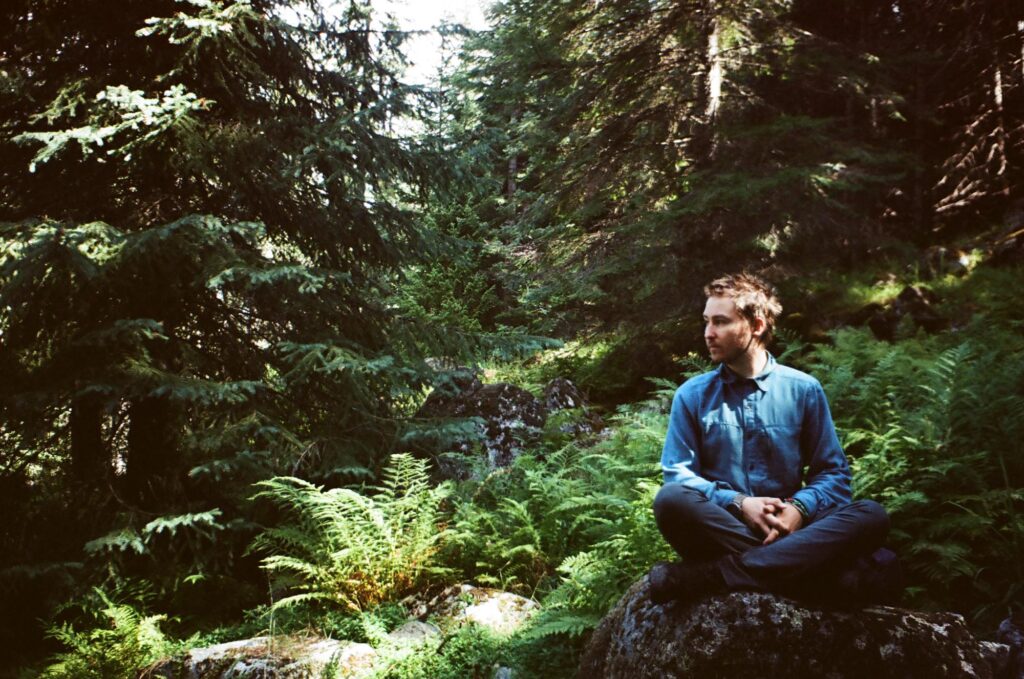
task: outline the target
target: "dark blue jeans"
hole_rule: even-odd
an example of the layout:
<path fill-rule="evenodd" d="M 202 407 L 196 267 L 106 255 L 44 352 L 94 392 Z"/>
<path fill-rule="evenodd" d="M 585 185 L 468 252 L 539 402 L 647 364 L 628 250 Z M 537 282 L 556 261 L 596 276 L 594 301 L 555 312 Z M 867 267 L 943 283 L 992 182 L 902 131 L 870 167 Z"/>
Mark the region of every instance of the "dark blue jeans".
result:
<path fill-rule="evenodd" d="M 735 590 L 769 591 L 796 596 L 827 597 L 845 568 L 852 566 L 857 557 L 869 554 L 883 545 L 889 526 L 889 517 L 882 506 L 872 500 L 860 500 L 822 512 L 802 528 L 767 545 L 762 545 L 763 538 L 726 510 L 710 501 L 698 491 L 674 483 L 663 486 L 654 500 L 654 513 L 659 530 L 676 552 L 686 559 L 714 560 L 729 588 Z"/>

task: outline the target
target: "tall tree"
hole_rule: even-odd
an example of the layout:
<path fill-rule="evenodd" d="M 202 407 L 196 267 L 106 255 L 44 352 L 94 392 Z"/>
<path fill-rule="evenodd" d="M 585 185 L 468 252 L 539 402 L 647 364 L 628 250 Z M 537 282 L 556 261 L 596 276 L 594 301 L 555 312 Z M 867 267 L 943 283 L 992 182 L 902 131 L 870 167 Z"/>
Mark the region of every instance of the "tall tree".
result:
<path fill-rule="evenodd" d="M 351 0 L 326 11 L 316 3 L 264 0 L 143 0 L 119 3 L 17 0 L 0 9 L 0 59 L 3 89 L 0 144 L 0 363 L 6 371 L 0 395 L 4 434 L 0 478 L 5 486 L 35 489 L 35 500 L 6 521 L 33 524 L 34 530 L 5 533 L 0 568 L 32 561 L 80 560 L 82 542 L 117 525 L 125 529 L 91 545 L 104 556 L 122 558 L 133 573 L 163 573 L 174 579 L 228 567 L 245 543 L 245 523 L 236 520 L 252 479 L 283 472 L 340 483 L 370 474 L 401 437 L 404 417 L 428 375 L 423 358 L 446 353 L 454 344 L 427 328 L 398 318 L 387 301 L 400 266 L 430 257 L 435 245 L 412 211 L 441 166 L 411 140 L 390 131 L 397 116 L 414 115 L 409 91 L 399 80 L 401 33 L 374 19 L 369 1 Z"/>
<path fill-rule="evenodd" d="M 886 67 L 835 40 L 805 28 L 791 2 L 736 1 L 565 3 L 554 0 L 518 0 L 494 5 L 495 29 L 486 46 L 493 55 L 478 68 L 480 100 L 493 129 L 507 129 L 506 148 L 517 148 L 517 193 L 499 228 L 518 249 L 525 280 L 523 299 L 558 333 L 611 332 L 616 339 L 615 366 L 598 373 L 633 371 L 641 388 L 643 375 L 674 372 L 670 356 L 689 347 L 677 339 L 692 334 L 678 325 L 694 305 L 702 280 L 724 268 L 772 267 L 782 260 L 806 262 L 810 268 L 846 260 L 880 234 L 887 185 L 910 164 L 880 136 L 850 130 L 855 113 L 892 100 Z M 507 163 L 494 171 L 507 176 Z"/>

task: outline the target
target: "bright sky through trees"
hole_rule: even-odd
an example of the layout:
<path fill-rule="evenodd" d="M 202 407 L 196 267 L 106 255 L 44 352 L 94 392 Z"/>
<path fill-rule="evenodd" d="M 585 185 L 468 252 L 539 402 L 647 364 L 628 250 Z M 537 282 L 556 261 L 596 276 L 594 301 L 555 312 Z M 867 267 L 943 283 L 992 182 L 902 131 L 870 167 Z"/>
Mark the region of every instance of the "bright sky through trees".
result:
<path fill-rule="evenodd" d="M 440 38 L 432 29 L 443 21 L 462 24 L 473 29 L 483 29 L 487 27 L 485 11 L 490 4 L 489 0 L 379 0 L 375 3 L 380 10 L 395 17 L 402 29 L 427 32 L 413 37 L 406 44 L 406 53 L 411 63 L 406 78 L 409 82 L 424 83 L 435 77 L 441 59 Z"/>

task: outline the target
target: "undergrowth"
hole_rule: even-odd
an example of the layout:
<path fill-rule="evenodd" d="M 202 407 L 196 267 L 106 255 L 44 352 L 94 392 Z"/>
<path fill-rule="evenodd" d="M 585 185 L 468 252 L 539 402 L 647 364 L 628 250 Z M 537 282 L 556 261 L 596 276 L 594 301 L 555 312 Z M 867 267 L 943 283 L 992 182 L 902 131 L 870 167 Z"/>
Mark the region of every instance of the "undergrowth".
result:
<path fill-rule="evenodd" d="M 658 533 L 650 507 L 660 479 L 658 460 L 667 425 L 667 410 L 675 385 L 661 381 L 652 400 L 623 407 L 613 418 L 609 434 L 596 441 L 570 442 L 558 448 L 521 455 L 511 469 L 494 473 L 480 483 L 467 486 L 456 509 L 446 559 L 473 580 L 511 590 L 543 600 L 544 607 L 526 636 L 535 639 L 557 634 L 575 636 L 590 630 L 617 598 L 657 560 L 672 554 Z"/>
<path fill-rule="evenodd" d="M 378 488 L 324 490 L 297 479 L 275 479 L 258 484 L 258 495 L 280 508 L 281 522 L 265 531 L 256 545 L 282 599 L 250 614 L 248 626 L 278 633 L 305 629 L 382 648 L 375 678 L 492 676 L 497 666 L 512 666 L 522 676 L 571 676 L 588 633 L 617 600 L 657 560 L 674 556 L 655 527 L 650 504 L 660 484 L 658 464 L 674 382 L 659 381 L 649 400 L 620 407 L 604 431 L 573 439 L 563 431 L 582 413 L 562 414 L 539 446 L 523 453 L 511 467 L 456 486 L 429 484 L 425 462 L 396 455 Z M 830 334 L 830 343 L 809 346 L 782 332 L 786 348 L 779 358 L 813 374 L 825 387 L 840 436 L 854 469 L 855 495 L 882 501 L 894 520 L 890 541 L 903 560 L 909 583 L 907 604 L 917 608 L 954 610 L 967 614 L 978 632 L 988 632 L 1010 604 L 1024 602 L 1024 570 L 1019 559 L 1024 547 L 1024 319 L 1015 293 L 1024 286 L 1024 272 L 979 269 L 966 278 L 935 281 L 945 301 L 938 309 L 953 320 L 951 330 L 930 336 L 905 324 L 894 342 L 877 341 L 867 329 L 843 328 Z M 537 599 L 543 608 L 517 636 L 499 637 L 475 627 L 462 628 L 410 652 L 390 653 L 386 634 L 405 618 L 401 597 L 443 581 L 495 586 Z M 159 634 L 158 620 L 112 604 L 104 613 L 110 621 L 87 633 L 65 626 L 54 633 L 68 648 L 42 676 L 130 676 L 119 668 L 143 665 L 172 646 Z M 690 366 L 698 372 L 708 366 L 692 359 Z"/>
<path fill-rule="evenodd" d="M 834 345 L 818 347 L 807 363 L 826 388 L 845 449 L 852 460 L 856 494 L 881 500 L 893 517 L 891 541 L 903 559 L 910 579 L 909 604 L 927 609 L 952 609 L 969 614 L 978 628 L 990 628 L 1005 615 L 1007 604 L 1024 601 L 1024 574 L 1019 557 L 1024 551 L 1024 364 L 1024 318 L 1016 298 L 1023 277 L 1018 273 L 980 269 L 977 276 L 949 292 L 944 312 L 956 317 L 959 305 L 985 300 L 985 311 L 952 331 L 930 336 L 909 330 L 894 343 L 878 342 L 864 329 L 844 329 L 834 334 Z"/>
<path fill-rule="evenodd" d="M 65 647 L 38 676 L 42 679 L 132 679 L 137 676 L 138 670 L 189 645 L 189 641 L 173 642 L 160 630 L 160 623 L 166 619 L 161 615 L 142 615 L 134 606 L 113 602 L 106 593 L 96 589 L 93 599 L 97 606 L 86 613 L 92 618 L 91 625 L 77 626 L 67 623 L 51 628 L 50 635 Z"/>
<path fill-rule="evenodd" d="M 430 486 L 426 462 L 405 454 L 396 454 L 383 473 L 383 484 L 364 493 L 348 488 L 324 489 L 297 478 L 275 478 L 255 484 L 260 490 L 254 497 L 267 499 L 279 507 L 286 519 L 278 525 L 266 529 L 255 541 L 254 549 L 267 554 L 262 565 L 275 579 L 276 587 L 287 595 L 274 601 L 274 609 L 317 601 L 327 602 L 356 612 L 419 590 L 445 576 L 446 570 L 434 557 L 442 537 L 440 508 L 449 493 L 449 485 Z"/>

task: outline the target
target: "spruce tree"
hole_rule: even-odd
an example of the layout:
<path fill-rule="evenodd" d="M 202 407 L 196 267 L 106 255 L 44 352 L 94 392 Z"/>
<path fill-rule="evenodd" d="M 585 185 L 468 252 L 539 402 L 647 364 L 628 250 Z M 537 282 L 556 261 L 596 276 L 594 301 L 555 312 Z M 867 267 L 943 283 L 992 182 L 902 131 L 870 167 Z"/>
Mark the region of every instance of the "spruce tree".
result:
<path fill-rule="evenodd" d="M 927 242 L 941 225 L 947 235 L 997 217 L 1019 193 L 1015 159 L 1020 151 L 1021 15 L 1004 3 L 886 2 L 742 2 L 734 1 L 571 3 L 554 0 L 511 0 L 494 5 L 494 30 L 481 45 L 489 51 L 475 70 L 482 129 L 492 136 L 492 174 L 508 207 L 490 220 L 515 255 L 522 299 L 544 326 L 562 336 L 595 335 L 614 346 L 606 364 L 591 373 L 600 376 L 635 372 L 627 381 L 644 390 L 644 376 L 677 374 L 670 357 L 697 348 L 700 285 L 725 270 L 757 269 L 778 280 L 857 264 L 869 252 Z M 606 384 L 600 397 L 625 398 L 635 394 Z"/>
<path fill-rule="evenodd" d="M 169 594 L 188 575 L 230 573 L 251 532 L 240 510 L 250 482 L 281 472 L 336 484 L 371 476 L 401 438 L 407 413 L 429 375 L 423 358 L 455 350 L 427 328 L 397 318 L 387 299 L 401 266 L 434 253 L 434 240 L 417 220 L 414 208 L 442 166 L 410 138 L 393 132 L 397 118 L 415 114 L 410 90 L 399 81 L 401 34 L 375 18 L 369 2 L 350 0 L 327 12 L 316 3 L 263 0 L 130 1 L 118 3 L 15 0 L 2 9 L 0 43 L 3 88 L 0 145 L 0 363 L 6 376 L 0 389 L 3 429 L 0 479 L 12 496 L 33 499 L 7 508 L 0 568 L 42 561 L 80 561 L 85 540 L 93 554 L 121 566 L 120 575 L 147 575 Z"/>

